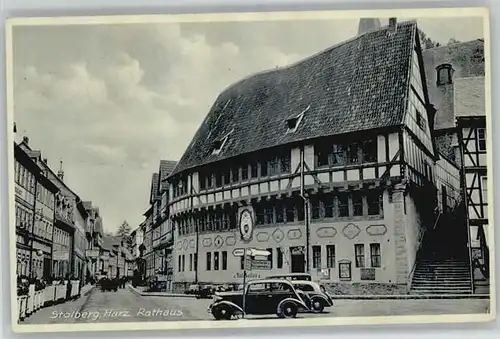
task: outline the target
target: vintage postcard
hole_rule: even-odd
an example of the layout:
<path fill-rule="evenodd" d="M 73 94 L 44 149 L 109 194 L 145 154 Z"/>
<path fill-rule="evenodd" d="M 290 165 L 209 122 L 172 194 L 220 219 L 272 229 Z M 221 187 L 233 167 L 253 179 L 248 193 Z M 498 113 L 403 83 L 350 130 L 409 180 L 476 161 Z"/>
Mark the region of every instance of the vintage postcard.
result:
<path fill-rule="evenodd" d="M 13 328 L 18 332 L 307 326 L 350 324 L 487 321 L 495 318 L 493 207 L 491 179 L 490 43 L 488 10 L 483 8 L 449 9 L 338 11 L 50 18 L 11 18 L 7 23 L 7 80 L 11 198 L 10 229 Z"/>

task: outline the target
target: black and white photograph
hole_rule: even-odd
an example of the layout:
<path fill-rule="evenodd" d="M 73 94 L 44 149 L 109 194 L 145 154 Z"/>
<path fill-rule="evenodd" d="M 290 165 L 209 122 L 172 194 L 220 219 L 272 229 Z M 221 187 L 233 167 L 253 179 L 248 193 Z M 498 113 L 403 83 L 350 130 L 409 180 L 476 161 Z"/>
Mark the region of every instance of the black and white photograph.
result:
<path fill-rule="evenodd" d="M 491 321 L 495 318 L 493 203 L 491 180 L 489 20 L 487 8 L 424 10 L 337 11 L 47 18 L 12 18 L 7 21 L 7 91 L 9 139 L 11 304 L 13 329 L 18 332 L 248 327 L 431 322 Z"/>

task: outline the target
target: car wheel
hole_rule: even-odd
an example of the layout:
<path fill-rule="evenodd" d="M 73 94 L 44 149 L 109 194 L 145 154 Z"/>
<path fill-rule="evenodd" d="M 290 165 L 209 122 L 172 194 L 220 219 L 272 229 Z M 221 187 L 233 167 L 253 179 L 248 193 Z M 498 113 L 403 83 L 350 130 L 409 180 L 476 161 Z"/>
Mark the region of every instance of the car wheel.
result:
<path fill-rule="evenodd" d="M 312 298 L 311 304 L 312 308 L 312 309 L 315 313 L 319 313 L 323 312 L 324 308 L 325 308 L 325 304 L 323 300 L 319 298 Z"/>
<path fill-rule="evenodd" d="M 288 301 L 287 301 L 282 304 L 280 309 L 278 311 L 278 316 L 281 318 L 292 318 L 296 317 L 298 310 L 298 309 L 295 303 Z"/>
<path fill-rule="evenodd" d="M 212 311 L 212 313 L 215 319 L 218 320 L 230 320 L 232 315 L 232 312 L 229 306 L 225 305 L 219 305 L 221 306 L 216 306 Z"/>

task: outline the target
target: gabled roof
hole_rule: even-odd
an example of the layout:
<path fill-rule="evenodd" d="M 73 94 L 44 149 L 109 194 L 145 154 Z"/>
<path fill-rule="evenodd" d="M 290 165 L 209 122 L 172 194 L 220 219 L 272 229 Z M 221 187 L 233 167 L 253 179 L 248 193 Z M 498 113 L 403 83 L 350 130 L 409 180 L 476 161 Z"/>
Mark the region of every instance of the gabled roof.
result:
<path fill-rule="evenodd" d="M 242 80 L 226 89 L 218 97 L 171 175 L 195 167 L 263 149 L 320 137 L 403 125 L 409 85 L 409 70 L 416 31 L 416 23 L 412 21 L 397 24 L 397 30 L 393 33 L 386 27 L 353 38 L 288 67 L 261 73 Z M 287 133 L 286 120 L 305 112 L 295 132 Z M 212 152 L 214 143 L 229 134 L 220 153 Z"/>
<path fill-rule="evenodd" d="M 468 116 L 486 116 L 485 105 L 485 77 L 469 77 L 467 78 L 459 78 L 454 80 L 454 109 L 455 117 Z"/>
<path fill-rule="evenodd" d="M 159 193 L 168 188 L 168 184 L 165 180 L 168 176 L 174 169 L 177 163 L 176 161 L 165 160 L 161 160 L 160 162 L 159 173 L 159 186 L 158 184 Z"/>
<path fill-rule="evenodd" d="M 159 174 L 157 173 L 153 173 L 151 181 L 150 201 L 151 205 L 156 199 L 158 199 L 159 194 L 158 193 L 159 178 Z"/>

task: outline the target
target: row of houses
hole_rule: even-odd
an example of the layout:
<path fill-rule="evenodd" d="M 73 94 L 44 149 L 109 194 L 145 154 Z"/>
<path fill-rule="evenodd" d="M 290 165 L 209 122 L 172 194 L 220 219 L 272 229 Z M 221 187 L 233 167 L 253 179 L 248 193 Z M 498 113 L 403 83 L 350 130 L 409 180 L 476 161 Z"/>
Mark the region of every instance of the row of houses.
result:
<path fill-rule="evenodd" d="M 378 19 L 361 19 L 358 35 L 286 68 L 256 74 L 230 86 L 220 94 L 179 162 L 163 161 L 151 184 L 150 207 L 144 215 L 146 219 L 134 233 L 135 251 L 144 277 L 167 281 L 165 289 L 182 290 L 192 283 L 220 284 L 241 282 L 244 260 L 233 254 L 235 249 L 253 247 L 267 249 L 270 253 L 267 268 L 251 272 L 254 279 L 271 273 L 306 272 L 349 293 L 349 288 L 361 284 L 378 288 L 383 285 L 394 293 L 419 289 L 415 281 L 429 281 L 431 277 L 417 275 L 440 268 L 444 278 L 455 282 L 447 293 L 476 292 L 478 283 L 486 285 L 489 277 L 487 184 L 484 43 L 481 39 L 425 49 L 420 40 L 420 32 L 415 21 L 399 23 L 392 17 L 384 28 Z"/>
<path fill-rule="evenodd" d="M 41 151 L 32 149 L 29 143 L 29 138 L 25 136 L 22 141 L 14 143 L 15 168 L 14 173 L 16 248 L 16 275 L 48 280 L 54 278 L 75 278 L 84 283 L 103 275 L 112 276 L 132 274 L 125 263 L 132 262 L 131 255 L 119 240 L 103 233 L 103 220 L 98 207 L 80 197 L 65 181 L 62 160 L 57 173 L 52 170 L 46 158 L 42 157 Z"/>

